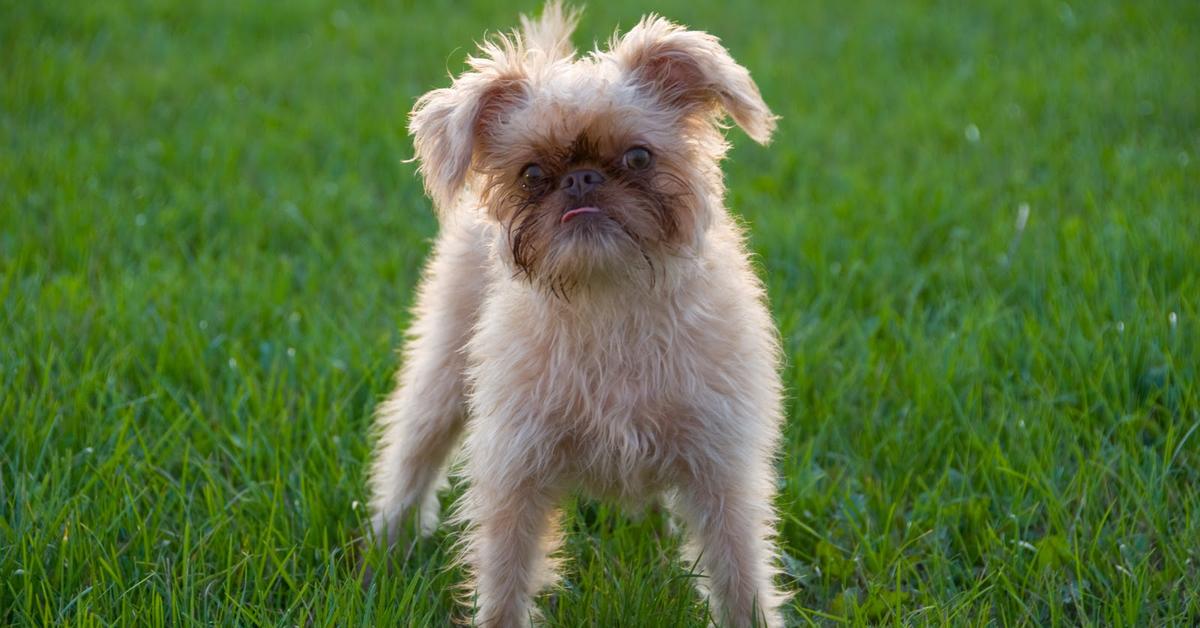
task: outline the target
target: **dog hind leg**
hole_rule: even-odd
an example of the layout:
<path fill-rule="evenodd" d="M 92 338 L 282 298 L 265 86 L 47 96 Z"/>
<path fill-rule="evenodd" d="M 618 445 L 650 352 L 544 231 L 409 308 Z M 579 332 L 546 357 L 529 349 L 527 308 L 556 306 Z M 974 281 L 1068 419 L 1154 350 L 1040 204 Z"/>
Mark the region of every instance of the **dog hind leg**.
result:
<path fill-rule="evenodd" d="M 463 349 L 474 323 L 484 287 L 484 255 L 480 234 L 468 228 L 446 228 L 440 235 L 419 286 L 396 387 L 380 406 L 376 416 L 378 442 L 370 476 L 371 500 L 371 524 L 375 541 L 389 547 L 398 541 L 401 525 L 416 511 L 422 532 L 429 533 L 437 526 L 438 514 L 437 487 L 444 479 L 448 460 L 459 438 L 465 418 L 464 372 L 466 367 Z"/>

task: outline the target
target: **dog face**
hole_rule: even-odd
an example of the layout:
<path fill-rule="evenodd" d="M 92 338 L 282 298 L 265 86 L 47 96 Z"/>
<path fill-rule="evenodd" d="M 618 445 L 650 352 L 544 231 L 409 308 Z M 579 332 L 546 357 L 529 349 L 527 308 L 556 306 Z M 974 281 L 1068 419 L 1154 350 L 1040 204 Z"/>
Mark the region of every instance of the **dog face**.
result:
<path fill-rule="evenodd" d="M 702 32 L 688 31 L 659 17 L 647 17 L 623 37 L 614 37 L 608 48 L 577 59 L 568 41 L 577 17 L 552 3 L 537 23 L 523 19 L 523 30 L 481 45 L 481 55 L 467 60 L 471 69 L 456 79 L 451 87 L 430 92 L 417 101 L 410 124 L 425 186 L 442 214 L 453 210 L 464 188 L 471 187 L 485 206 L 488 217 L 501 225 L 508 241 L 501 254 L 514 270 L 534 283 L 563 294 L 577 286 L 653 274 L 656 260 L 667 254 L 681 254 L 699 245 L 724 192 L 719 162 L 728 149 L 719 124 L 726 113 L 754 139 L 765 144 L 776 123 L 746 69 L 736 64 L 716 38 Z"/>

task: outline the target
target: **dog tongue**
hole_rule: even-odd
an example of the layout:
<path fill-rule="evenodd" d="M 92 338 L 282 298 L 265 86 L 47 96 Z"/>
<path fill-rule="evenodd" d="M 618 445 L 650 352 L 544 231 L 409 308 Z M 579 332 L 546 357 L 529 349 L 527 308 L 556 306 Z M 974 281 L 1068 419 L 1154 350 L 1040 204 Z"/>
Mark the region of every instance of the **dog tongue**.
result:
<path fill-rule="evenodd" d="M 586 206 L 573 209 L 564 213 L 560 220 L 560 224 L 565 223 L 579 215 L 589 213 L 598 213 L 601 211 L 596 207 Z"/>

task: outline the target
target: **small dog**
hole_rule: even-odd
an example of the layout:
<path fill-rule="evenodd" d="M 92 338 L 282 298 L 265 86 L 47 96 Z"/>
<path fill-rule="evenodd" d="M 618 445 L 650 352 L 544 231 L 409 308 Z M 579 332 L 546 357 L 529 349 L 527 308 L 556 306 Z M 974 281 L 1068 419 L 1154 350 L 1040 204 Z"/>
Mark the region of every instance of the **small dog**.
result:
<path fill-rule="evenodd" d="M 781 423 L 780 349 L 763 288 L 750 263 L 742 229 L 725 208 L 721 162 L 727 150 L 722 123 L 726 113 L 758 143 L 767 143 L 777 122 L 748 73 L 712 36 L 651 15 L 601 49 L 579 58 L 568 41 L 579 16 L 552 1 L 537 21 L 521 17 L 522 28 L 484 43 L 451 87 L 430 91 L 417 101 L 409 122 L 421 174 L 442 226 L 419 288 L 396 388 L 378 410 L 379 441 L 370 480 L 373 538 L 390 546 L 412 513 L 427 533 L 437 524 L 437 492 L 452 452 L 460 441 L 466 487 L 454 514 L 467 530 L 462 559 L 473 576 L 475 621 L 486 626 L 525 625 L 537 616 L 531 597 L 552 579 L 559 501 L 573 490 L 642 506 L 659 496 L 688 531 L 687 549 L 701 569 L 716 621 L 726 625 L 782 625 L 773 539 L 774 459 Z"/>

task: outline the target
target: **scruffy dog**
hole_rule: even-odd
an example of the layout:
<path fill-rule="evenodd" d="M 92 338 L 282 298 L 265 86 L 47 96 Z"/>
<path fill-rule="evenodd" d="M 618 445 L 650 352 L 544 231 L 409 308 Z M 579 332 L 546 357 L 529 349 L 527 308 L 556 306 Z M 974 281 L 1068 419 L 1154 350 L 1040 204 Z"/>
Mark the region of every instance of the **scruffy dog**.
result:
<path fill-rule="evenodd" d="M 774 457 L 781 425 L 778 341 L 761 286 L 751 266 L 741 228 L 723 206 L 724 186 L 720 163 L 728 148 L 721 123 L 726 113 L 755 141 L 767 143 L 776 122 L 747 70 L 735 62 L 715 37 L 651 16 L 601 49 L 578 58 L 569 41 L 577 16 L 552 1 L 538 20 L 522 19 L 522 29 L 487 41 L 451 87 L 431 91 L 417 101 L 410 122 L 421 176 L 438 210 L 442 228 L 420 285 L 396 388 L 378 410 L 379 443 L 371 475 L 373 537 L 391 545 L 413 512 L 426 532 L 437 524 L 437 487 L 442 484 L 450 455 L 460 441 L 466 487 L 454 514 L 468 529 L 462 558 L 473 577 L 475 621 L 486 626 L 526 625 L 537 615 L 531 597 L 552 580 L 559 502 L 572 490 L 640 506 L 660 496 L 689 533 L 687 548 L 703 572 L 702 586 L 721 625 L 781 625 L 781 595 L 774 585 Z"/>

